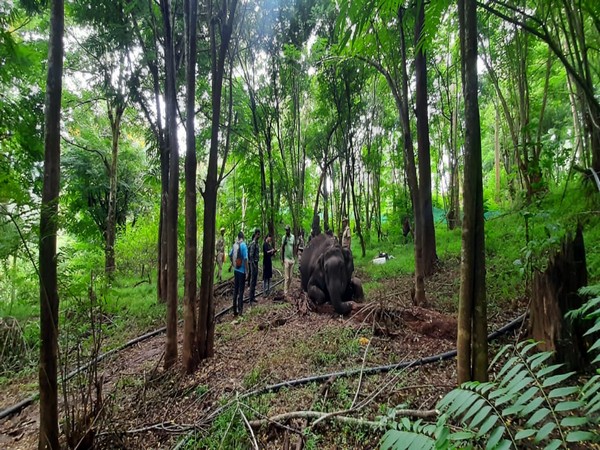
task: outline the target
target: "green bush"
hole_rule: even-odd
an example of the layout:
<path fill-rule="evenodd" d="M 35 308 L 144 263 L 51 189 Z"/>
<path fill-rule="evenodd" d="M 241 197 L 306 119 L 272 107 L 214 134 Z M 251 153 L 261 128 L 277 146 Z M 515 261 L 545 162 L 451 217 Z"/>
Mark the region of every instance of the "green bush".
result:
<path fill-rule="evenodd" d="M 437 404 L 441 414 L 436 424 L 419 421 L 412 422 L 406 417 L 396 422 L 394 409 L 381 421 L 389 428 L 381 440 L 381 449 L 443 449 L 482 446 L 491 449 L 502 449 L 531 447 L 550 449 L 565 448 L 576 442 L 600 442 L 600 369 L 585 384 L 568 384 L 574 373 L 563 373 L 561 364 L 546 364 L 553 355 L 549 352 L 535 352 L 536 342 L 525 342 L 504 347 L 497 355 L 494 362 L 507 358 L 494 380 L 486 383 L 468 382 L 450 392 Z M 595 325 L 588 331 L 588 335 L 600 332 L 600 285 L 583 291 L 595 296 L 577 311 L 572 312 L 569 316 L 580 316 L 595 321 Z M 600 338 L 588 349 L 591 355 L 598 353 L 592 363 L 600 364 Z"/>

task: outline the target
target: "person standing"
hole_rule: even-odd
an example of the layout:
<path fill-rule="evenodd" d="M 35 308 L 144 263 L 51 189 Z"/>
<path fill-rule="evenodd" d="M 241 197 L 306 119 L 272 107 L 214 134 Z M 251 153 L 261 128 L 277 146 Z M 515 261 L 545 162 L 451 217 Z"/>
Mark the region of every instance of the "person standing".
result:
<path fill-rule="evenodd" d="M 272 245 L 272 237 L 270 233 L 268 233 L 264 241 L 263 246 L 263 296 L 266 297 L 270 294 L 270 284 L 272 276 L 272 256 L 278 251 Z"/>
<path fill-rule="evenodd" d="M 283 239 L 282 248 L 282 261 L 284 269 L 284 294 L 287 295 L 290 289 L 292 276 L 293 272 L 294 262 L 295 264 L 294 255 L 295 236 L 291 233 L 290 225 L 286 225 L 285 230 L 285 235 Z"/>
<path fill-rule="evenodd" d="M 342 235 L 342 248 L 346 248 L 351 251 L 351 231 L 348 223 L 348 219 L 346 216 L 342 221 L 343 234 Z"/>
<path fill-rule="evenodd" d="M 297 255 L 299 266 L 301 265 L 302 254 L 304 250 L 305 246 L 304 230 L 301 228 L 299 232 L 297 250 Z"/>
<path fill-rule="evenodd" d="M 249 256 L 248 256 L 250 271 L 250 276 L 249 301 L 250 305 L 256 302 L 255 295 L 255 291 L 257 282 L 258 270 L 258 266 L 260 255 L 260 246 L 259 242 L 261 233 L 259 229 L 257 228 L 254 233 L 248 250 Z"/>
<path fill-rule="evenodd" d="M 225 242 L 224 240 L 225 228 L 221 226 L 220 231 L 221 236 L 216 243 L 216 256 L 217 274 L 216 274 L 218 282 L 222 282 L 222 269 L 225 257 Z"/>
<path fill-rule="evenodd" d="M 234 244 L 229 254 L 232 265 L 234 268 L 234 283 L 233 306 L 233 312 L 234 316 L 242 315 L 243 311 L 243 299 L 246 273 L 248 272 L 248 249 L 246 244 L 244 241 L 244 234 L 241 230 L 238 234 L 238 238 Z"/>

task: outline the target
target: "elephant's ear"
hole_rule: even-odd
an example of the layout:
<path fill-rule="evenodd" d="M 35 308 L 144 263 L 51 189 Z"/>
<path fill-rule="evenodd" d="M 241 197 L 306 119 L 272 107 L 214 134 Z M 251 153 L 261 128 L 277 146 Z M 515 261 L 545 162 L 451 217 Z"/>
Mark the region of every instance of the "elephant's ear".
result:
<path fill-rule="evenodd" d="M 354 270 L 353 259 L 352 255 L 349 249 L 345 248 L 341 248 L 348 276 L 351 277 Z"/>

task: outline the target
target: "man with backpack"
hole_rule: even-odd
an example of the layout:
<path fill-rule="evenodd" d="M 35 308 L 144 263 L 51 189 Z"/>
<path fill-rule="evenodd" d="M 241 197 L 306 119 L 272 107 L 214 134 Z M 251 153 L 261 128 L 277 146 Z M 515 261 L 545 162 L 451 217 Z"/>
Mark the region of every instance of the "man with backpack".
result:
<path fill-rule="evenodd" d="M 248 256 L 250 270 L 249 297 L 249 301 L 250 305 L 256 303 L 255 294 L 255 290 L 257 282 L 258 270 L 258 266 L 260 255 L 260 246 L 259 242 L 261 233 L 258 227 L 253 234 L 252 241 L 249 246 L 248 251 L 249 255 Z"/>
<path fill-rule="evenodd" d="M 238 238 L 234 244 L 229 254 L 230 259 L 234 270 L 234 283 L 233 306 L 233 312 L 234 316 L 242 315 L 243 309 L 243 301 L 245 280 L 246 274 L 248 271 L 248 249 L 246 244 L 244 241 L 244 234 L 241 230 L 238 234 Z"/>

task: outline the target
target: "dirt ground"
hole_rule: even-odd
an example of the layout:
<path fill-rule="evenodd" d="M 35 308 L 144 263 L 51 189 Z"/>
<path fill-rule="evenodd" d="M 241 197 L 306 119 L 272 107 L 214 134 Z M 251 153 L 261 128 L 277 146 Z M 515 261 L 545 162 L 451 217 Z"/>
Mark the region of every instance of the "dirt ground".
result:
<path fill-rule="evenodd" d="M 235 321 L 230 311 L 217 319 L 214 357 L 204 361 L 193 375 L 182 375 L 181 366 L 165 373 L 162 368 L 165 340 L 162 334 L 133 346 L 102 362 L 98 369 L 103 381 L 100 419 L 94 423 L 96 448 L 148 449 L 153 448 L 171 448 L 193 429 L 197 440 L 211 435 L 211 426 L 225 406 L 233 407 L 235 421 L 243 427 L 246 415 L 259 419 L 294 411 L 328 411 L 351 410 L 344 415 L 374 421 L 387 408 L 402 404 L 422 410 L 432 409 L 440 397 L 455 385 L 455 360 L 362 376 L 360 369 L 411 361 L 455 349 L 456 319 L 452 298 L 458 297 L 458 264 L 442 268 L 426 285 L 430 305 L 426 308 L 413 306 L 410 293 L 412 281 L 408 276 L 383 281 L 378 288 L 368 293 L 366 303 L 358 305 L 348 317 L 340 317 L 328 305 L 312 311 L 296 280 L 290 295 L 283 302 L 279 291 L 266 298 L 259 295 L 257 305 L 250 308 L 246 305 L 243 317 Z M 10 418 L 0 421 L 0 447 L 10 449 L 32 449 L 36 447 L 39 414 L 37 402 Z M 297 418 L 284 422 L 281 427 L 253 427 L 254 447 L 276 449 L 308 447 L 309 436 L 302 431 L 311 424 L 305 419 Z M 319 436 L 317 448 L 376 448 L 382 433 L 368 429 L 360 433 L 323 423 L 310 431 Z M 320 381 L 255 395 L 248 393 L 274 384 L 316 375 L 323 375 L 350 369 L 359 369 L 353 377 L 326 377 Z M 4 408 L 27 396 L 17 384 L 3 388 L 0 407 Z M 223 283 L 216 290 L 216 312 L 222 311 L 230 306 L 231 286 Z M 490 317 L 489 329 L 493 331 L 519 314 L 507 310 Z M 211 448 L 211 444 L 206 442 L 188 448 Z"/>

